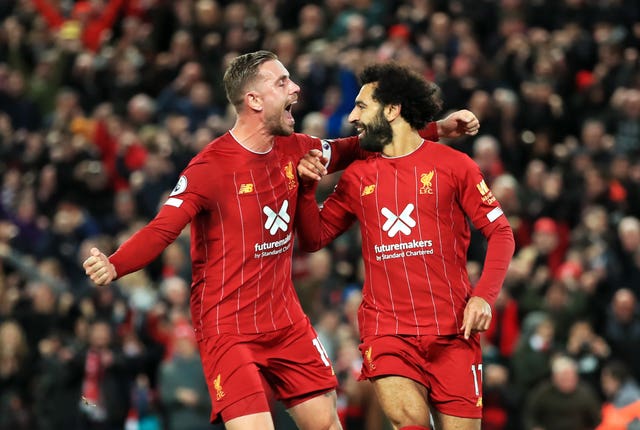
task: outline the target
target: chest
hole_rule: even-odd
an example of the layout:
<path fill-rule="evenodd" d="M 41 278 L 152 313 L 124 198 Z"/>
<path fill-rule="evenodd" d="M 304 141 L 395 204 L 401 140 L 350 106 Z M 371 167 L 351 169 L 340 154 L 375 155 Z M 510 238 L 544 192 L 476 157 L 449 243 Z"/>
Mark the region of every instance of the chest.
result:
<path fill-rule="evenodd" d="M 399 165 L 391 163 L 378 163 L 378 166 L 368 165 L 356 176 L 349 194 L 354 197 L 353 204 L 358 204 L 368 212 L 381 211 L 385 208 L 398 214 L 410 207 L 430 212 L 445 204 L 448 205 L 457 200 L 457 187 L 455 178 L 445 169 L 426 163 Z"/>
<path fill-rule="evenodd" d="M 213 218 L 219 218 L 227 224 L 235 224 L 246 227 L 262 225 L 272 235 L 289 231 L 294 218 L 298 187 L 298 182 L 294 160 L 285 156 L 270 156 L 257 160 L 251 160 L 235 166 L 218 177 L 217 183 L 210 185 L 216 188 L 216 213 Z"/>

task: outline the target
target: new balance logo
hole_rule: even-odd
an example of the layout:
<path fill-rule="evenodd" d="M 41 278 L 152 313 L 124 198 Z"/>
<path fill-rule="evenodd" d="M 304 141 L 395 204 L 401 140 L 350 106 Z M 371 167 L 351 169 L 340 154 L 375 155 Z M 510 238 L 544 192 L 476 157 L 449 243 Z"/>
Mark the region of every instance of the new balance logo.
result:
<path fill-rule="evenodd" d="M 369 185 L 365 186 L 362 192 L 361 196 L 364 196 L 372 194 L 374 191 L 376 186 L 374 183 L 373 185 Z"/>
<path fill-rule="evenodd" d="M 401 215 L 396 215 L 386 207 L 381 208 L 381 212 L 387 219 L 382 227 L 383 231 L 387 232 L 389 237 L 394 237 L 399 232 L 408 235 L 411 233 L 411 228 L 416 227 L 416 221 L 410 216 L 415 208 L 413 204 L 408 204 L 400 214 Z"/>
<path fill-rule="evenodd" d="M 280 210 L 276 212 L 266 205 L 263 209 L 263 213 L 268 217 L 265 223 L 265 229 L 269 230 L 271 235 L 275 235 L 278 231 L 280 229 L 285 232 L 287 231 L 290 218 L 289 214 L 287 212 L 288 206 L 288 202 L 289 201 L 285 200 Z"/>

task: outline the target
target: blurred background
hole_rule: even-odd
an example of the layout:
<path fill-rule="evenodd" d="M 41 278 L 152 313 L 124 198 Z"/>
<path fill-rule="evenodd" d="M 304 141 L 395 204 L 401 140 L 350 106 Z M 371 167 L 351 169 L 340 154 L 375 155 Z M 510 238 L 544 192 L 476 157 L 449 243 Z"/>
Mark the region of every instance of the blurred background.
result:
<path fill-rule="evenodd" d="M 80 265 L 93 245 L 109 253 L 152 218 L 192 156 L 233 125 L 234 117 L 220 82 L 227 62 L 238 54 L 260 49 L 273 50 L 303 90 L 294 110 L 298 131 L 327 139 L 353 133 L 346 119 L 358 90 L 357 73 L 368 62 L 392 60 L 408 65 L 441 87 L 445 110 L 471 109 L 482 122 L 479 135 L 446 142 L 476 160 L 513 226 L 517 248 L 489 330 L 483 336 L 484 429 L 640 429 L 640 322 L 637 303 L 640 287 L 640 4 L 637 0 L 245 0 L 0 0 L 0 430 L 56 429 L 206 430 L 210 404 L 190 323 L 188 303 L 190 275 L 188 228 L 152 265 L 105 288 L 91 288 Z M 388 428 L 367 382 L 357 382 L 361 361 L 355 314 L 361 298 L 362 280 L 359 233 L 356 226 L 329 247 L 314 254 L 295 253 L 294 278 L 302 303 L 316 328 L 340 378 L 339 411 L 346 430 Z M 473 283 L 481 273 L 485 243 L 474 231 L 467 265 Z M 277 429 L 294 428 L 280 404 L 273 402 Z M 319 199 L 331 192 L 337 177 L 323 179 Z"/>

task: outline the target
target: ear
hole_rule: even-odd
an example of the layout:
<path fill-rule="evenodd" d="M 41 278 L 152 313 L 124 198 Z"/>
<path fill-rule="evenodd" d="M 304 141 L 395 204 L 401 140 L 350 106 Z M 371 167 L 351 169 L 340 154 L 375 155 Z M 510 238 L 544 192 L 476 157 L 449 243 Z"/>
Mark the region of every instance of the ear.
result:
<path fill-rule="evenodd" d="M 384 109 L 384 114 L 387 121 L 391 122 L 399 116 L 400 116 L 401 110 L 401 105 L 399 104 L 389 104 L 391 105 L 386 105 Z"/>
<path fill-rule="evenodd" d="M 252 91 L 245 94 L 245 102 L 248 107 L 255 111 L 262 111 L 263 107 L 262 100 L 258 93 Z"/>

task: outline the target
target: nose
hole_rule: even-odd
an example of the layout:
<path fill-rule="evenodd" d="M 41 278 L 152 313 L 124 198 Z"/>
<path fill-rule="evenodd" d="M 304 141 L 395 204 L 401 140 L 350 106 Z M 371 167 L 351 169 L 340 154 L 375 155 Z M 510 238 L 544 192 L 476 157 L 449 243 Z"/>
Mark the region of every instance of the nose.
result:
<path fill-rule="evenodd" d="M 300 89 L 299 85 L 292 80 L 291 81 L 291 93 L 294 94 L 294 93 L 296 94 L 300 93 Z"/>
<path fill-rule="evenodd" d="M 357 113 L 357 109 L 355 106 L 350 113 L 348 117 L 348 121 L 351 123 L 358 121 L 359 117 Z"/>

